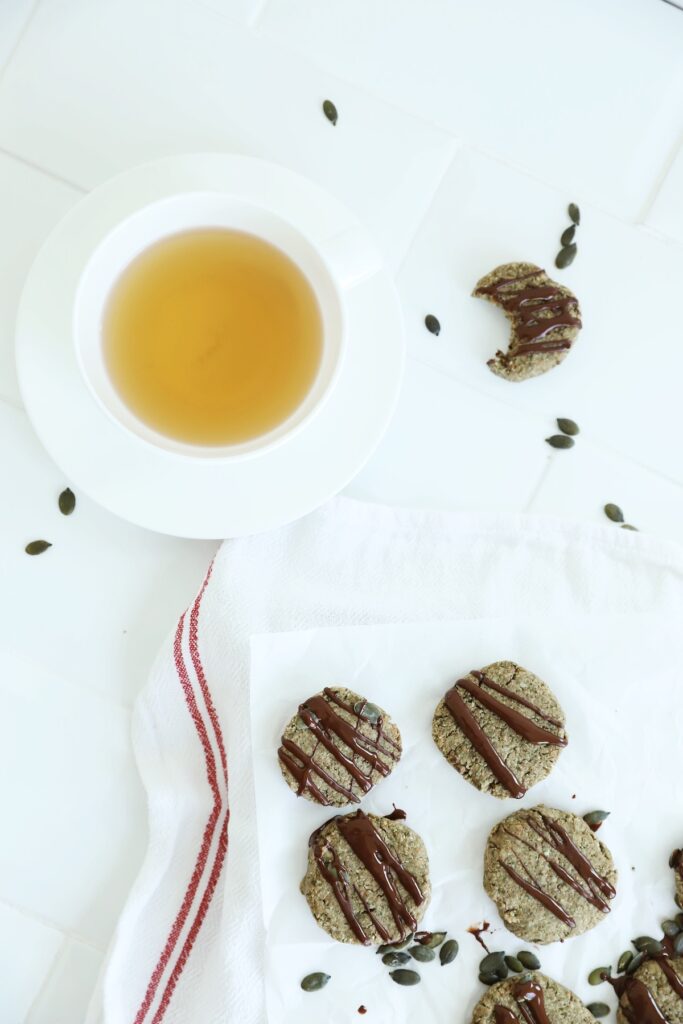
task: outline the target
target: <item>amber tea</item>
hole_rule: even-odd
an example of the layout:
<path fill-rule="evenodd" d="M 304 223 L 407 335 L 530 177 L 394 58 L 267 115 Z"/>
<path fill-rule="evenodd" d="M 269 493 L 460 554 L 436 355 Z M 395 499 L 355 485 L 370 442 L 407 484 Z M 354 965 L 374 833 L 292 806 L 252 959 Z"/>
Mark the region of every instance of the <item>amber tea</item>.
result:
<path fill-rule="evenodd" d="M 316 378 L 322 355 L 322 321 L 317 299 L 307 277 L 284 252 L 262 239 L 238 230 L 208 228 L 188 231 L 165 238 L 146 249 L 127 266 L 112 288 L 103 317 L 103 352 L 110 379 L 124 402 L 145 424 L 168 437 L 191 444 L 215 446 L 236 444 L 257 438 L 283 423 L 305 399 Z"/>

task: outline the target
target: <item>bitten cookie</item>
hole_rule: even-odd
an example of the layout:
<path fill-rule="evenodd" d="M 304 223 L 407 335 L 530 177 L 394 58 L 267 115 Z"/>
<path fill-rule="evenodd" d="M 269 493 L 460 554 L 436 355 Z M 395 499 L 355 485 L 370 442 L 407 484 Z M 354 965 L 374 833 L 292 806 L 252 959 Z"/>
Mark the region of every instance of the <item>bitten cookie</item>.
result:
<path fill-rule="evenodd" d="M 617 875 L 610 852 L 581 818 L 571 813 L 540 805 L 532 809 L 519 810 L 496 825 L 489 835 L 484 860 L 484 888 L 495 903 L 507 928 L 516 935 L 528 941 L 545 944 L 583 933 L 597 925 L 610 910 L 610 902 L 614 898 Z"/>
<path fill-rule="evenodd" d="M 549 774 L 567 740 L 563 710 L 548 686 L 535 675 L 513 662 L 506 661 L 492 664 L 457 681 L 438 704 L 433 718 L 432 733 L 436 744 L 449 762 L 466 780 L 479 789 L 500 798 L 523 796 L 529 788 Z"/>
<path fill-rule="evenodd" d="M 619 997 L 619 1007 L 617 1011 L 617 1024 L 683 1024 L 683 958 L 673 958 L 665 953 L 648 959 L 631 975 L 626 975 L 608 980 Z"/>
<path fill-rule="evenodd" d="M 278 754 L 281 771 L 290 788 L 298 795 L 320 804 L 340 807 L 357 802 L 379 781 L 388 776 L 399 760 L 402 752 L 400 731 L 385 711 L 358 694 L 341 687 L 327 688 L 303 702 L 284 730 Z"/>
<path fill-rule="evenodd" d="M 671 855 L 670 860 L 670 867 L 674 870 L 675 876 L 675 894 L 676 904 L 683 910 L 683 849 L 675 849 Z"/>
<path fill-rule="evenodd" d="M 504 980 L 491 986 L 476 1006 L 473 1013 L 472 1024 L 558 1024 L 594 1024 L 594 1018 L 581 1001 L 578 996 L 552 979 L 538 972 L 520 978 Z"/>
<path fill-rule="evenodd" d="M 318 924 L 333 938 L 340 942 L 370 945 L 401 941 L 414 931 L 425 913 L 431 895 L 428 856 L 422 839 L 398 818 L 402 811 L 385 818 L 358 812 L 333 818 L 311 835 L 309 842 L 308 867 L 300 887 Z"/>
<path fill-rule="evenodd" d="M 494 373 L 513 382 L 522 381 L 547 372 L 565 359 L 582 326 L 578 301 L 570 290 L 549 278 L 544 270 L 530 263 L 519 262 L 501 265 L 477 282 L 473 295 L 484 298 L 501 308 L 510 322 L 511 329 L 508 352 L 499 351 L 487 364 Z"/>

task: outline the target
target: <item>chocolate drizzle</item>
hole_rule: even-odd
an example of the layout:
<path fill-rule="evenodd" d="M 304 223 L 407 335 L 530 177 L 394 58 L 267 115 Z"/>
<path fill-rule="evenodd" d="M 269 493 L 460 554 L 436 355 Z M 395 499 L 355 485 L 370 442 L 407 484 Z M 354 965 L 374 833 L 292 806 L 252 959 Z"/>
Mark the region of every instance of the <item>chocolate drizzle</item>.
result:
<path fill-rule="evenodd" d="M 512 995 L 519 1008 L 521 1019 L 516 1013 L 499 1004 L 494 1007 L 494 1016 L 495 1024 L 519 1024 L 520 1020 L 526 1024 L 550 1024 L 545 1007 L 543 988 L 534 978 L 526 980 L 521 980 L 513 985 Z"/>
<path fill-rule="evenodd" d="M 457 681 L 444 697 L 445 705 L 462 731 L 486 762 L 495 777 L 514 798 L 521 798 L 526 793 L 527 789 L 493 744 L 476 718 L 462 695 L 463 691 L 505 723 L 516 733 L 529 743 L 536 745 L 566 746 L 567 740 L 565 736 L 538 725 L 529 717 L 495 697 L 487 691 L 492 690 L 511 701 L 530 710 L 543 721 L 557 729 L 562 730 L 562 723 L 544 712 L 536 705 L 510 688 L 496 682 L 480 671 L 472 671 L 470 676 Z"/>
<path fill-rule="evenodd" d="M 564 827 L 555 819 L 537 809 L 527 812 L 520 812 L 515 817 L 520 819 L 539 837 L 541 844 L 537 845 L 505 825 L 501 826 L 502 831 L 513 840 L 531 851 L 547 863 L 556 876 L 590 904 L 603 913 L 610 912 L 609 901 L 617 894 L 612 884 L 596 870 L 590 861 L 574 842 Z M 544 890 L 540 882 L 527 867 L 521 855 L 513 851 L 514 865 L 501 857 L 500 864 L 509 876 L 526 892 L 572 930 L 577 922 L 560 902 Z M 544 850 L 549 845 L 565 860 L 566 865 Z"/>
<path fill-rule="evenodd" d="M 620 1000 L 620 1009 L 629 1024 L 668 1024 L 668 1019 L 660 1007 L 644 981 L 634 975 L 626 974 L 615 979 L 608 975 L 602 976 L 613 988 Z M 661 944 L 662 948 L 660 952 L 648 955 L 647 959 L 658 964 L 673 991 L 679 999 L 683 1002 L 683 981 L 673 967 L 671 961 L 674 955 L 672 938 L 664 937 Z"/>
<path fill-rule="evenodd" d="M 416 929 L 418 922 L 398 886 L 409 896 L 415 906 L 420 906 L 426 899 L 415 877 L 403 864 L 365 813 L 359 810 L 354 814 L 333 819 L 340 834 L 376 882 L 388 905 L 401 940 Z M 380 936 L 385 942 L 395 938 L 383 925 L 358 888 L 351 883 L 350 876 L 337 852 L 322 834 L 329 822 L 313 833 L 309 841 L 318 870 L 330 885 L 337 901 L 353 933 L 360 942 L 369 946 L 370 940 L 354 907 L 354 894 Z"/>
<path fill-rule="evenodd" d="M 558 337 L 556 332 L 571 328 L 581 328 L 581 322 L 576 301 L 573 295 L 548 279 L 546 284 L 533 284 L 531 279 L 545 277 L 544 271 L 538 268 L 517 277 L 507 277 L 485 286 L 475 288 L 474 296 L 489 297 L 500 306 L 513 321 L 513 337 L 507 354 L 497 353 L 505 363 L 518 356 L 560 351 L 569 349 L 573 343 L 570 339 Z M 528 282 L 518 289 L 519 282 Z"/>
<path fill-rule="evenodd" d="M 401 746 L 385 733 L 382 717 L 373 725 L 363 717 L 364 702 L 358 711 L 344 701 L 330 688 L 326 688 L 321 695 L 314 695 L 298 708 L 298 716 L 317 740 L 313 750 L 309 755 L 294 741 L 283 736 L 278 753 L 279 760 L 298 783 L 297 795 L 307 794 L 320 804 L 329 807 L 330 801 L 319 786 L 320 781 L 350 802 L 358 803 L 361 799 L 353 789 L 354 782 L 361 794 L 367 793 L 373 786 L 373 773 L 388 776 L 401 755 Z M 320 747 L 328 751 L 349 776 L 349 785 L 341 783 L 315 759 Z M 361 725 L 375 729 L 374 737 L 361 730 Z M 335 706 L 353 717 L 356 721 L 350 721 L 336 710 Z"/>

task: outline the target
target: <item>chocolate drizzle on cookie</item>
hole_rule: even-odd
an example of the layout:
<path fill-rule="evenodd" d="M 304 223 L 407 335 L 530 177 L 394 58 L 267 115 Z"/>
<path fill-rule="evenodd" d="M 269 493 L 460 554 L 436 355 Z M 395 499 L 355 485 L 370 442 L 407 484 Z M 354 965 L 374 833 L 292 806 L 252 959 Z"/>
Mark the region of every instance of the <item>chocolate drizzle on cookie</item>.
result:
<path fill-rule="evenodd" d="M 416 879 L 390 847 L 367 815 L 360 810 L 353 814 L 332 819 L 342 837 L 376 882 L 387 904 L 402 940 L 417 928 L 417 921 L 401 891 L 405 892 L 417 907 L 426 899 Z M 312 834 L 309 843 L 317 868 L 328 883 L 353 933 L 360 942 L 369 946 L 370 940 L 354 907 L 354 895 L 363 906 L 363 910 L 383 940 L 388 941 L 395 937 L 384 927 L 363 895 L 352 883 L 349 874 L 337 852 L 322 834 L 329 822 Z"/>
<path fill-rule="evenodd" d="M 503 832 L 522 847 L 527 848 L 547 863 L 555 875 L 593 906 L 603 913 L 611 911 L 609 901 L 616 895 L 616 891 L 610 882 L 596 870 L 586 855 L 579 849 L 563 826 L 556 820 L 537 809 L 526 812 L 521 812 L 514 817 L 525 823 L 540 839 L 540 845 L 530 841 L 506 825 L 501 826 Z M 560 902 L 544 890 L 540 882 L 528 868 L 521 853 L 513 852 L 514 864 L 500 858 L 500 864 L 509 876 L 527 893 L 572 930 L 576 924 L 575 920 Z M 566 865 L 544 850 L 549 845 L 564 859 Z"/>
<path fill-rule="evenodd" d="M 620 1008 L 623 1015 L 630 1024 L 668 1024 L 669 1019 L 664 1013 L 650 990 L 644 981 L 634 975 L 626 975 L 614 978 L 606 974 L 603 977 L 613 988 L 620 1001 Z M 647 959 L 654 961 L 659 965 L 671 988 L 678 998 L 683 1002 L 683 981 L 671 964 L 673 953 L 673 944 L 671 939 L 663 938 L 661 952 L 648 955 Z"/>
<path fill-rule="evenodd" d="M 498 1003 L 494 1008 L 494 1016 L 495 1024 L 546 1024 L 550 1024 L 545 1007 L 543 989 L 537 981 L 532 978 L 515 983 L 512 989 L 512 995 L 519 1008 L 521 1017 L 511 1010 Z"/>
<path fill-rule="evenodd" d="M 516 733 L 531 744 L 564 747 L 567 743 L 561 722 L 545 713 L 536 705 L 510 688 L 496 682 L 480 671 L 472 671 L 470 676 L 457 681 L 444 697 L 444 703 L 459 727 L 486 762 L 494 776 L 514 798 L 522 798 L 528 790 L 493 744 L 463 697 L 463 692 L 504 722 Z M 538 725 L 528 716 L 492 695 L 491 690 L 518 705 L 527 709 L 558 732 Z"/>
<path fill-rule="evenodd" d="M 344 701 L 330 688 L 325 688 L 324 692 L 308 699 L 298 709 L 299 719 L 315 737 L 316 745 L 309 755 L 293 740 L 283 736 L 278 754 L 281 763 L 297 782 L 297 796 L 306 793 L 323 806 L 329 806 L 330 802 L 320 787 L 320 780 L 350 802 L 358 803 L 360 798 L 352 788 L 354 783 L 363 795 L 373 787 L 373 773 L 388 776 L 401 754 L 401 746 L 385 733 L 382 716 L 374 724 L 363 716 L 365 701 L 354 707 Z M 316 754 L 320 746 L 328 751 L 349 776 L 348 786 L 339 781 L 316 760 Z M 350 722 L 337 709 L 344 711 L 354 719 Z M 366 735 L 366 729 L 372 729 L 376 735 Z"/>
<path fill-rule="evenodd" d="M 582 325 L 576 301 L 573 295 L 547 278 L 543 270 L 536 268 L 517 277 L 505 277 L 491 284 L 478 286 L 475 290 L 475 296 L 488 297 L 503 309 L 513 321 L 513 336 L 507 353 L 498 353 L 498 358 L 507 364 L 517 356 L 561 351 L 571 348 L 572 340 L 556 336 L 558 332 L 568 329 L 580 329 Z M 533 284 L 533 278 L 546 278 L 547 284 Z"/>

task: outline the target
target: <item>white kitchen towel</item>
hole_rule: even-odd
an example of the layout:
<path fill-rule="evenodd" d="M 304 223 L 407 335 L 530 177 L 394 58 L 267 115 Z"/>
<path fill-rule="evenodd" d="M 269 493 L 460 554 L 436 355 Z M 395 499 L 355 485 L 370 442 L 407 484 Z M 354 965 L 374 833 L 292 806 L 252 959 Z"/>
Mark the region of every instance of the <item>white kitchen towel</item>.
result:
<path fill-rule="evenodd" d="M 610 525 L 596 527 L 521 516 L 489 516 L 389 509 L 338 499 L 305 518 L 274 533 L 223 543 L 201 590 L 161 652 L 136 707 L 134 726 L 135 751 L 149 800 L 149 845 L 145 862 L 124 909 L 88 1019 L 91 1024 L 265 1024 L 263 989 L 263 947 L 249 717 L 249 642 L 252 634 L 327 626 L 563 613 L 569 630 L 574 613 L 683 612 L 683 548 Z"/>

